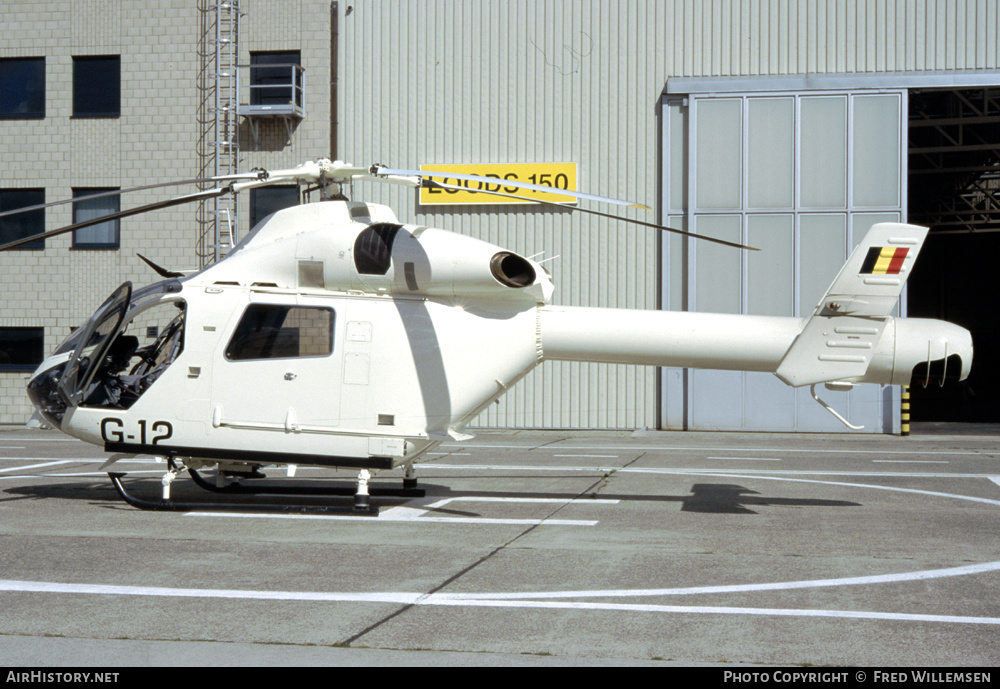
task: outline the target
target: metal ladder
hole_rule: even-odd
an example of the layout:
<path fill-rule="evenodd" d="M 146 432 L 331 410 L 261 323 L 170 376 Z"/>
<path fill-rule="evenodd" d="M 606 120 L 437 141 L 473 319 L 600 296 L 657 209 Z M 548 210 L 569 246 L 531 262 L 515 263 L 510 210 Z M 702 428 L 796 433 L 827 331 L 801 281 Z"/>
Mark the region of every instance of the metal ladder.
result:
<path fill-rule="evenodd" d="M 239 0 L 224 0 L 208 8 L 215 11 L 215 37 L 209 41 L 214 46 L 214 105 L 210 110 L 215 120 L 211 148 L 214 176 L 234 174 L 239 173 L 239 125 L 237 108 L 240 90 L 238 65 L 241 10 Z M 238 205 L 233 194 L 214 198 L 213 208 L 208 211 L 213 229 L 211 249 L 214 262 L 222 258 L 238 243 Z M 216 182 L 216 188 L 222 185 Z"/>

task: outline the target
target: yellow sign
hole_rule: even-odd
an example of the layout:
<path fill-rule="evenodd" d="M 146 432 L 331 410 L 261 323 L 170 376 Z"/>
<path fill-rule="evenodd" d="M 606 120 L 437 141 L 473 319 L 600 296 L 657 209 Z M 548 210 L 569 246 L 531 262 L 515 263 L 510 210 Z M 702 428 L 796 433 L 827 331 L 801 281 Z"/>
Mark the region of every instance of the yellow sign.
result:
<path fill-rule="evenodd" d="M 531 199 L 563 204 L 576 204 L 576 199 L 571 196 L 522 188 L 515 183 L 520 183 L 576 191 L 576 163 L 512 163 L 508 164 L 483 164 L 467 165 L 449 164 L 420 166 L 421 172 L 442 172 L 441 177 L 434 177 L 432 181 L 452 188 L 420 187 L 420 205 L 453 204 L 518 204 L 531 203 Z M 461 176 L 477 176 L 495 179 L 496 183 L 464 179 Z M 496 193 L 507 194 L 518 198 L 496 195 Z"/>

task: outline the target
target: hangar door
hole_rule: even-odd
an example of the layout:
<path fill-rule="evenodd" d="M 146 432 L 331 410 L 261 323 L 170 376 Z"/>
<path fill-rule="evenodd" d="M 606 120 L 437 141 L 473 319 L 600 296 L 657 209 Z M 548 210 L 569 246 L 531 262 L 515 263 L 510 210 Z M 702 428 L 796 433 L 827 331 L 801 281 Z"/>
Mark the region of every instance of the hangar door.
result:
<path fill-rule="evenodd" d="M 707 242 L 672 239 L 664 242 L 664 306 L 691 311 L 809 317 L 853 248 L 873 224 L 885 221 L 905 221 L 906 94 L 905 90 L 781 93 L 703 94 L 666 98 L 663 110 L 665 200 L 669 198 L 665 221 L 684 224 L 689 231 L 760 247 L 760 252 L 746 252 Z M 668 369 L 663 372 L 663 427 L 708 430 L 805 431 L 835 432 L 848 430 L 812 399 L 808 388 L 789 388 L 772 374 Z M 832 392 L 819 385 L 820 396 L 855 425 L 863 425 L 868 432 L 898 431 L 898 389 L 864 385 L 847 392 Z"/>

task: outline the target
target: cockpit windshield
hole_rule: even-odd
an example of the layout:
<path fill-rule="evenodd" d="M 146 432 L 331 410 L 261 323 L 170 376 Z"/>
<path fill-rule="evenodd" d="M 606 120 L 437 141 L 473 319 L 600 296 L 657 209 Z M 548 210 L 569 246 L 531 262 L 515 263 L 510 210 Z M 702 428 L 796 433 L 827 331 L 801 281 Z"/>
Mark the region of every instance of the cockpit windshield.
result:
<path fill-rule="evenodd" d="M 126 282 L 113 293 L 84 325 L 76 329 L 59 347 L 52 357 L 63 355 L 63 361 L 34 376 L 28 387 L 29 396 L 46 419 L 58 425 L 69 406 L 103 407 L 127 409 L 144 393 L 182 351 L 186 303 L 178 295 L 182 288 L 180 281 L 173 278 L 132 292 L 131 283 Z"/>
<path fill-rule="evenodd" d="M 80 330 L 81 334 L 76 339 L 74 353 L 67 364 L 58 386 L 59 392 L 67 404 L 75 406 L 80 403 L 83 391 L 95 374 L 103 357 L 119 327 L 128 308 L 132 291 L 131 282 L 126 282 L 111 295 Z"/>
<path fill-rule="evenodd" d="M 126 313 L 92 378 L 86 381 L 83 395 L 79 403 L 83 406 L 127 409 L 152 385 L 181 352 L 183 348 L 186 305 L 177 295 L 181 288 L 178 280 L 168 280 L 136 291 L 133 295 Z"/>

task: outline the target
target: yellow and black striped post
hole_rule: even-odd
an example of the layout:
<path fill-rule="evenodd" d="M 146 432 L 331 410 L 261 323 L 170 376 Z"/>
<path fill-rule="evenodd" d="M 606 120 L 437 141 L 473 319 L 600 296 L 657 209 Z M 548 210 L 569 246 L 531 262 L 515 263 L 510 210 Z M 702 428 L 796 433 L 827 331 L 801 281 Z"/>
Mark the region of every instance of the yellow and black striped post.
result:
<path fill-rule="evenodd" d="M 909 386 L 902 386 L 901 401 L 901 436 L 910 436 L 910 397 Z"/>

